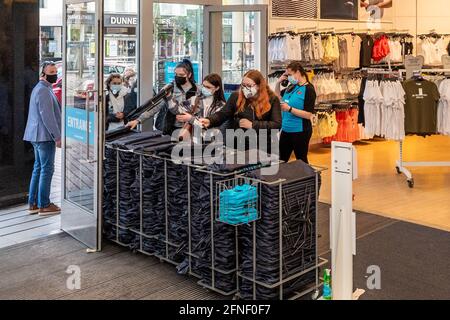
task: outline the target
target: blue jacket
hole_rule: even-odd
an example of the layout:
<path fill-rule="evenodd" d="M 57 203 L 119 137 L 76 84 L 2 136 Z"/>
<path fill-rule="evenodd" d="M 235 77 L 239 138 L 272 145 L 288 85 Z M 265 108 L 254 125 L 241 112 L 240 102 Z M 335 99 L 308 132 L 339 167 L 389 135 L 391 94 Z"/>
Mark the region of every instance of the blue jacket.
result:
<path fill-rule="evenodd" d="M 51 84 L 41 80 L 33 89 L 30 100 L 28 119 L 23 140 L 31 142 L 38 142 L 57 141 L 61 139 L 61 108 L 57 99 L 53 92 Z"/>

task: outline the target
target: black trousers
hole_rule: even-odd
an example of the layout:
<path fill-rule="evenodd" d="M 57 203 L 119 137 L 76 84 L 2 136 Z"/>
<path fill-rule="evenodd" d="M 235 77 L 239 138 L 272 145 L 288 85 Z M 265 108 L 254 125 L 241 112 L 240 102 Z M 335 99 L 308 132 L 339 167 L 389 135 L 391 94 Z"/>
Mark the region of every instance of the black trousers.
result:
<path fill-rule="evenodd" d="M 291 156 L 293 151 L 294 151 L 297 160 L 301 160 L 308 164 L 308 155 L 309 145 L 312 134 L 312 129 L 304 132 L 293 133 L 281 132 L 280 143 L 280 160 L 288 162 Z"/>

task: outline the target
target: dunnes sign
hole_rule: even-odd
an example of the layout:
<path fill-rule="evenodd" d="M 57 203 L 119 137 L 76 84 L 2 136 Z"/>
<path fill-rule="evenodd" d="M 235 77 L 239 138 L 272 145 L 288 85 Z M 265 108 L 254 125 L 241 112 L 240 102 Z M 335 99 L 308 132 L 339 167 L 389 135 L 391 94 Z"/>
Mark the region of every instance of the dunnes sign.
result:
<path fill-rule="evenodd" d="M 129 26 L 133 27 L 137 26 L 138 22 L 138 17 L 135 15 L 105 15 L 105 25 L 106 27 L 123 26 Z"/>

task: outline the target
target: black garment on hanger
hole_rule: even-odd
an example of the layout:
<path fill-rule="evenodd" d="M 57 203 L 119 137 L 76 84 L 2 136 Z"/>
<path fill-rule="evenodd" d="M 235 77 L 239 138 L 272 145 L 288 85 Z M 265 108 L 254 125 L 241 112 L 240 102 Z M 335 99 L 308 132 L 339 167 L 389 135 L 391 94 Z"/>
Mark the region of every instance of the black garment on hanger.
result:
<path fill-rule="evenodd" d="M 359 111 L 358 116 L 358 123 L 363 125 L 364 127 L 365 125 L 365 118 L 364 107 L 365 105 L 364 94 L 367 82 L 367 77 L 364 77 L 362 80 L 360 90 L 358 97 L 358 107 Z"/>
<path fill-rule="evenodd" d="M 374 40 L 372 36 L 367 34 L 362 34 L 364 35 L 358 35 L 361 37 L 362 43 L 361 41 L 360 60 L 360 66 L 363 67 L 370 67 L 371 65 L 373 48 L 374 46 Z"/>

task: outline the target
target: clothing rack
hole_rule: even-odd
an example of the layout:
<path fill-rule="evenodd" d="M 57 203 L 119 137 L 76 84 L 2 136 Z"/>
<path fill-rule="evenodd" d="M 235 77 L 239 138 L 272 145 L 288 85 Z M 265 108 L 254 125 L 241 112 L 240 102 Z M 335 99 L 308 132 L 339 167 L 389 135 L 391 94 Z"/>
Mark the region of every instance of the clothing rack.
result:
<path fill-rule="evenodd" d="M 267 76 L 270 77 L 275 76 L 278 74 L 282 75 L 285 71 L 287 67 L 288 63 L 285 63 L 281 64 L 274 64 L 270 67 L 272 72 Z M 334 71 L 333 66 L 331 65 L 313 65 L 309 66 L 308 65 L 304 66 L 305 71 Z"/>
<path fill-rule="evenodd" d="M 408 187 L 413 188 L 414 186 L 414 179 L 411 172 L 405 167 L 450 167 L 450 161 L 443 161 L 439 162 L 433 161 L 427 162 L 429 161 L 417 161 L 407 162 L 403 160 L 403 141 L 399 141 L 399 159 L 396 163 L 396 169 L 398 174 L 404 174 L 407 178 Z M 426 73 L 439 73 L 450 72 L 450 69 L 421 69 L 421 72 Z M 407 71 L 403 69 L 399 71 L 402 76 Z"/>
<path fill-rule="evenodd" d="M 427 37 L 432 37 L 437 38 L 442 37 L 446 37 L 450 36 L 450 34 L 443 34 L 437 33 L 435 29 L 431 30 L 430 31 L 430 32 L 426 34 L 421 34 L 417 36 L 421 39 L 423 39 Z"/>

